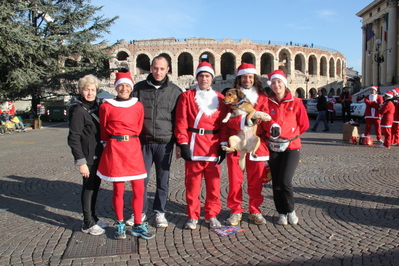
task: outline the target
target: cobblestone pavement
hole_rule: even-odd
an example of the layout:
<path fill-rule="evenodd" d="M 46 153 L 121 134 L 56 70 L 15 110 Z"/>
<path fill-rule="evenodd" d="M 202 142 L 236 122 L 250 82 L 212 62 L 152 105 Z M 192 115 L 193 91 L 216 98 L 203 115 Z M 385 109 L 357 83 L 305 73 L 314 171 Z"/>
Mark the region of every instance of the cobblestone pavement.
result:
<path fill-rule="evenodd" d="M 185 209 L 184 169 L 182 161 L 173 161 L 170 185 L 170 199 L 167 217 L 171 224 L 165 229 L 154 228 L 154 213 L 149 216 L 150 229 L 156 233 L 156 237 L 150 241 L 138 240 L 138 254 L 110 257 L 63 260 L 62 256 L 73 232 L 79 230 L 82 218 L 80 209 L 80 177 L 72 164 L 73 160 L 66 142 L 67 123 L 48 124 L 42 129 L 0 137 L 0 265 L 399 265 L 399 187 L 398 168 L 399 146 L 388 149 L 379 148 L 379 143 L 372 146 L 349 145 L 342 140 L 342 125 L 333 125 L 330 132 L 321 132 L 324 126 L 319 125 L 319 132 L 306 132 L 303 136 L 303 146 L 300 163 L 294 180 L 296 209 L 301 222 L 295 226 L 282 226 L 277 224 L 277 215 L 272 200 L 271 185 L 266 185 L 263 191 L 265 198 L 262 209 L 268 223 L 261 227 L 247 221 L 248 213 L 244 214 L 241 226 L 245 231 L 222 238 L 210 231 L 204 221 L 200 221 L 199 229 L 191 231 L 183 228 L 186 220 Z M 109 182 L 103 182 L 98 201 L 98 215 L 111 223 L 114 216 L 111 203 L 112 190 Z M 219 217 L 222 221 L 230 215 L 226 206 L 227 186 L 227 169 L 223 162 L 222 198 L 223 209 Z M 150 195 L 154 195 L 154 182 L 151 182 Z M 131 213 L 127 208 L 126 217 Z M 131 195 L 127 188 L 127 197 Z"/>

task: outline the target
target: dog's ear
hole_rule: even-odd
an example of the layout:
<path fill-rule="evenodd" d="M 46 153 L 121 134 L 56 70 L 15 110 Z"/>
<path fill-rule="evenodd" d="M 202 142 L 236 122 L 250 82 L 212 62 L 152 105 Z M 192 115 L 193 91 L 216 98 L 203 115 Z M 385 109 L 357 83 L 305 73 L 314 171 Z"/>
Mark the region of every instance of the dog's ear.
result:
<path fill-rule="evenodd" d="M 245 97 L 244 91 L 243 93 L 240 89 L 236 89 L 237 94 L 238 98 L 242 99 L 246 98 Z"/>

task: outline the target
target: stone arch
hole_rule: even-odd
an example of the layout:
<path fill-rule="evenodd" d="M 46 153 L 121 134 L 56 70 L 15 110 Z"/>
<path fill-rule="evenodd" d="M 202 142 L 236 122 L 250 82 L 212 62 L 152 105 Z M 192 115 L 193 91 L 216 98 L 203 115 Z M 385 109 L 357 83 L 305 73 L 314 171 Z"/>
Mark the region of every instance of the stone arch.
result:
<path fill-rule="evenodd" d="M 216 70 L 215 67 L 215 59 L 214 52 L 208 51 L 203 51 L 202 53 L 201 51 L 199 58 L 199 62 L 203 62 L 205 61 L 211 64 L 214 69 Z"/>
<path fill-rule="evenodd" d="M 337 60 L 336 67 L 336 75 L 339 77 L 343 76 L 342 75 L 342 66 L 341 59 L 338 58 Z"/>
<path fill-rule="evenodd" d="M 300 53 L 296 55 L 294 61 L 294 69 L 299 71 L 305 74 L 305 58 L 303 54 Z"/>
<path fill-rule="evenodd" d="M 309 91 L 309 98 L 313 99 L 314 98 L 317 96 L 317 89 L 315 88 L 311 88 Z"/>
<path fill-rule="evenodd" d="M 291 63 L 291 54 L 289 50 L 284 48 L 285 49 L 281 49 L 281 50 L 278 54 L 278 59 L 277 57 L 278 65 L 278 69 L 282 70 L 286 75 L 292 74 L 291 73 L 290 69 L 292 68 L 290 67 Z"/>
<path fill-rule="evenodd" d="M 267 75 L 271 73 L 274 69 L 274 56 L 270 53 L 263 53 L 261 57 L 261 70 L 260 68 L 261 73 L 259 74 L 263 75 Z"/>
<path fill-rule="evenodd" d="M 322 76 L 327 76 L 327 60 L 325 56 L 322 56 L 320 59 L 320 71 L 319 75 Z"/>
<path fill-rule="evenodd" d="M 82 58 L 80 61 L 80 65 L 84 67 L 89 67 L 91 63 L 90 59 L 88 58 Z"/>
<path fill-rule="evenodd" d="M 251 52 L 246 52 L 242 54 L 241 59 L 241 63 L 249 63 L 254 65 L 255 67 L 256 65 L 256 60 L 255 55 Z"/>
<path fill-rule="evenodd" d="M 188 52 L 182 52 L 178 57 L 177 63 L 178 65 L 178 76 L 189 75 L 194 75 L 193 72 L 193 56 Z"/>
<path fill-rule="evenodd" d="M 332 58 L 330 58 L 329 63 L 329 77 L 331 77 L 331 78 L 335 77 L 335 66 L 334 59 Z"/>
<path fill-rule="evenodd" d="M 323 88 L 320 89 L 321 92 L 322 90 L 323 95 L 326 96 L 327 94 L 327 89 L 323 87 Z"/>
<path fill-rule="evenodd" d="M 338 88 L 336 91 L 336 96 L 338 96 L 342 93 L 341 88 Z"/>
<path fill-rule="evenodd" d="M 166 58 L 168 62 L 169 66 L 169 72 L 167 72 L 171 74 L 173 73 L 172 68 L 172 59 L 171 57 L 168 53 L 164 52 L 162 53 L 160 53 L 159 56 L 162 56 Z"/>
<path fill-rule="evenodd" d="M 303 99 L 305 98 L 305 91 L 302 87 L 298 87 L 300 88 L 297 88 L 295 92 L 295 96 L 300 98 Z"/>
<path fill-rule="evenodd" d="M 335 89 L 334 88 L 330 88 L 329 92 L 328 92 L 327 96 L 330 94 L 334 96 L 335 94 Z"/>
<path fill-rule="evenodd" d="M 235 74 L 236 64 L 235 62 L 236 58 L 234 54 L 230 52 L 226 52 L 222 54 L 221 59 L 221 69 L 222 79 L 225 80 L 226 80 L 227 75 L 233 75 Z"/>
<path fill-rule="evenodd" d="M 147 54 L 141 53 L 143 54 L 139 54 L 136 59 L 136 67 L 138 71 L 135 72 L 140 75 L 142 74 L 145 74 L 150 72 L 150 58 Z"/>
<path fill-rule="evenodd" d="M 117 60 L 120 61 L 127 61 L 128 57 L 129 59 L 129 54 L 125 51 L 121 50 L 123 51 L 118 51 L 116 55 Z"/>
<path fill-rule="evenodd" d="M 316 56 L 312 54 L 312 55 L 309 56 L 308 63 L 308 71 L 309 75 L 317 75 L 317 60 Z"/>

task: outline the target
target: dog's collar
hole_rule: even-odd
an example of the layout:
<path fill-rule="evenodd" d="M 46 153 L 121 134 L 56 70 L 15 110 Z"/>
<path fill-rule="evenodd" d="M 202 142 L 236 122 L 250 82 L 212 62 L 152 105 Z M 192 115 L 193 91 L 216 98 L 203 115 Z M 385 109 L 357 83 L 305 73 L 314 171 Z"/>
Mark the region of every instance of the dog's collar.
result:
<path fill-rule="evenodd" d="M 246 97 L 245 97 L 242 99 L 237 103 L 232 105 L 233 106 L 238 106 L 243 103 L 246 99 Z"/>

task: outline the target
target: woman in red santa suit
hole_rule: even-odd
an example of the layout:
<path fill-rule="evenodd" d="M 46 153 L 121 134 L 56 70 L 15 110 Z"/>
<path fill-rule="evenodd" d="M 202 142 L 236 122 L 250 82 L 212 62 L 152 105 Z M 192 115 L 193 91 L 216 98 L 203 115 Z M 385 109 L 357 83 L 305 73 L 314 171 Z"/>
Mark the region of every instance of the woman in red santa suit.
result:
<path fill-rule="evenodd" d="M 262 179 L 265 169 L 265 163 L 269 158 L 269 152 L 267 147 L 265 138 L 261 138 L 261 144 L 256 152 L 257 156 L 256 158 L 249 153 L 246 156 L 246 166 L 245 170 L 247 173 L 247 191 L 249 198 L 249 220 L 253 220 L 255 224 L 262 225 L 267 223 L 261 212 L 260 206 L 263 202 L 264 198 L 262 194 Z M 242 205 L 243 197 L 242 187 L 244 180 L 244 174 L 239 165 L 240 152 L 229 152 L 227 155 L 227 160 L 229 183 L 229 191 L 227 199 L 227 205 L 231 210 L 230 216 L 226 221 L 226 225 L 238 225 L 241 221 L 244 210 Z M 268 113 L 267 102 L 269 100 L 258 76 L 254 64 L 242 63 L 238 69 L 234 85 L 234 88 L 240 89 L 257 111 L 262 111 Z M 228 119 L 227 126 L 229 129 L 229 136 L 236 135 L 238 130 L 243 130 L 245 126 L 246 116 L 241 115 Z M 261 135 L 262 127 L 258 127 L 258 135 Z"/>
<path fill-rule="evenodd" d="M 366 105 L 365 116 L 366 123 L 364 136 L 370 136 L 371 127 L 374 126 L 377 138 L 377 141 L 382 142 L 382 137 L 380 125 L 381 116 L 378 110 L 381 105 L 383 104 L 383 100 L 382 96 L 377 94 L 377 87 L 375 86 L 371 86 L 370 89 L 370 94 L 366 96 L 364 101 Z"/>
<path fill-rule="evenodd" d="M 379 111 L 382 116 L 381 123 L 382 134 L 384 135 L 384 141 L 382 145 L 379 146 L 382 148 L 387 148 L 389 149 L 391 145 L 392 131 L 392 127 L 395 109 L 395 105 L 393 101 L 393 92 L 391 91 L 387 91 L 384 95 L 384 102 L 382 106 Z"/>
<path fill-rule="evenodd" d="M 201 62 L 196 71 L 196 78 L 199 84 L 195 89 L 189 90 L 181 94 L 177 105 L 175 127 L 175 135 L 180 149 L 177 149 L 177 156 L 181 156 L 185 161 L 185 175 L 186 199 L 188 219 L 185 225 L 187 229 L 196 229 L 200 215 L 201 204 L 200 197 L 202 178 L 203 176 L 205 180 L 206 192 L 206 196 L 204 209 L 206 222 L 210 224 L 210 228 L 218 228 L 222 226 L 216 217 L 221 211 L 220 190 L 220 163 L 225 159 L 225 152 L 221 149 L 221 145 L 227 145 L 227 127 L 221 122 L 227 113 L 227 107 L 223 102 L 223 96 L 219 93 L 213 90 L 211 86 L 214 76 L 214 71 L 211 64 L 207 62 Z"/>
<path fill-rule="evenodd" d="M 147 223 L 142 222 L 142 215 L 144 188 L 144 179 L 147 175 L 142 154 L 140 141 L 138 137 L 143 127 L 144 111 L 143 105 L 134 97 L 130 97 L 133 87 L 133 80 L 129 72 L 116 72 L 115 87 L 118 96 L 114 99 L 106 99 L 104 103 L 100 106 L 100 128 L 101 140 L 105 142 L 105 147 L 99 165 L 97 173 L 100 178 L 104 180 L 113 182 L 113 204 L 117 219 L 116 223 L 117 229 L 115 236 L 116 239 L 126 239 L 124 216 L 124 197 L 125 181 L 130 181 L 133 192 L 132 202 L 131 202 L 134 215 L 134 225 L 132 228 L 132 235 L 146 239 L 152 238 L 156 236 L 147 229 Z"/>

